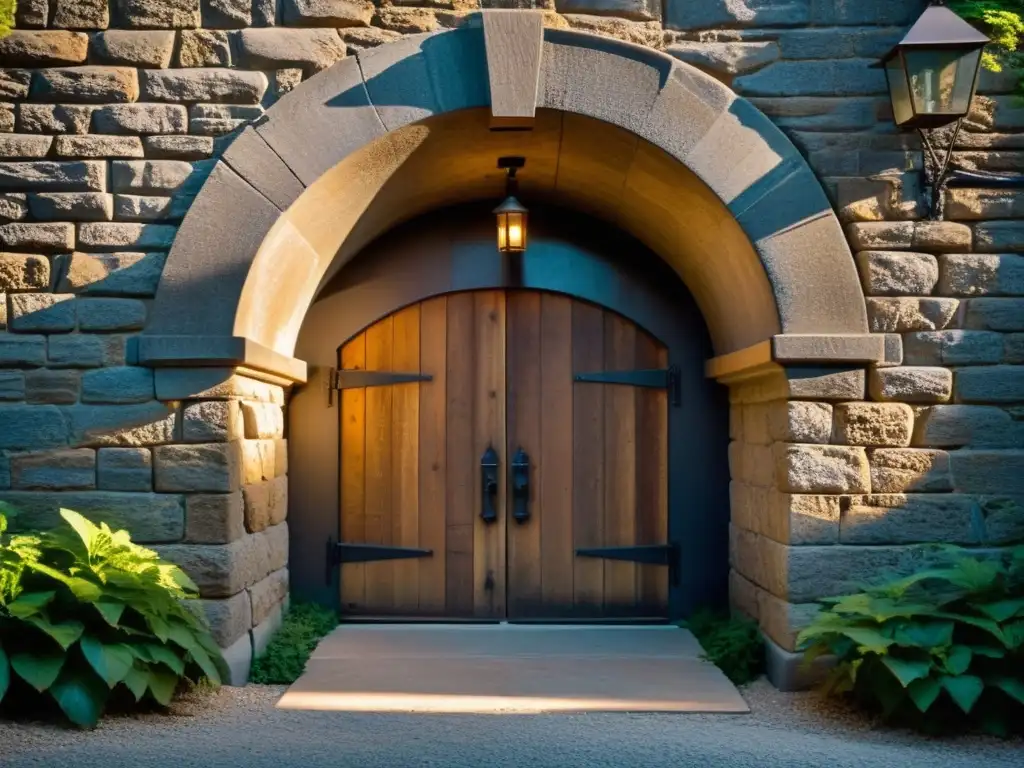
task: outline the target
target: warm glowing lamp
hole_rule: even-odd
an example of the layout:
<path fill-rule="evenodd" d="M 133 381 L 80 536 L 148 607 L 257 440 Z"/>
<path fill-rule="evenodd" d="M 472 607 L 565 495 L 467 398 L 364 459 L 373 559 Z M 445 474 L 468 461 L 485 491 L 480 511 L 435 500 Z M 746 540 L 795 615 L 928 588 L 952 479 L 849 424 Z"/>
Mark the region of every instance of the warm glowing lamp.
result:
<path fill-rule="evenodd" d="M 506 170 L 506 199 L 492 211 L 496 215 L 498 251 L 502 253 L 519 253 L 526 250 L 528 233 L 528 211 L 515 196 L 517 189 L 516 171 L 525 165 L 525 159 L 520 157 L 501 157 L 498 162 L 498 167 Z"/>

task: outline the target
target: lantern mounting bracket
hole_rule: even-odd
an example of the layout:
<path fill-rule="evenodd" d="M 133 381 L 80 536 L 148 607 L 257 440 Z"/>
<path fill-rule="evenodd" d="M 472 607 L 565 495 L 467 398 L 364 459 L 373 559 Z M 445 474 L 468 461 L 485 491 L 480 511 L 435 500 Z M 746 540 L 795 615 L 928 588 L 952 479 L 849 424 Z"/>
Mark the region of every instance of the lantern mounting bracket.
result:
<path fill-rule="evenodd" d="M 503 156 L 498 158 L 498 163 L 497 167 L 501 169 L 506 169 L 510 175 L 514 176 L 516 170 L 524 167 L 526 162 L 525 158 L 520 156 Z"/>

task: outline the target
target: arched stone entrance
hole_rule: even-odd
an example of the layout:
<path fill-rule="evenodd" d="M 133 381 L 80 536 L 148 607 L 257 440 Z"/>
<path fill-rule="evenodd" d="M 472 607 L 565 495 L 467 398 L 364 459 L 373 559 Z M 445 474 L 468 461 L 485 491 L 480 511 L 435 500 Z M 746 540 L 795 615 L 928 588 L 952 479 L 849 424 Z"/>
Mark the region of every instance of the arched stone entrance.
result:
<path fill-rule="evenodd" d="M 157 397 L 171 401 L 197 395 L 238 371 L 277 383 L 305 383 L 306 392 L 324 387 L 335 357 L 320 359 L 296 347 L 303 318 L 322 287 L 366 244 L 406 219 L 450 204 L 500 197 L 502 180 L 494 160 L 509 153 L 528 157 L 520 188 L 525 199 L 556 202 L 610 222 L 642 241 L 675 270 L 697 301 L 710 333 L 715 356 L 707 363 L 707 374 L 731 385 L 773 371 L 773 397 L 788 398 L 801 382 L 839 376 L 884 359 L 884 336 L 868 334 L 864 296 L 844 234 L 815 176 L 792 144 L 756 109 L 717 81 L 661 53 L 581 33 L 542 29 L 540 17 L 529 12 L 483 12 L 480 26 L 410 38 L 347 58 L 290 93 L 228 147 L 185 218 L 166 265 L 150 320 L 138 345 L 139 363 L 156 368 Z M 742 445 L 731 455 L 734 476 L 754 471 Z M 324 551 L 303 546 L 305 565 L 315 569 Z M 738 539 L 733 557 L 754 554 Z"/>

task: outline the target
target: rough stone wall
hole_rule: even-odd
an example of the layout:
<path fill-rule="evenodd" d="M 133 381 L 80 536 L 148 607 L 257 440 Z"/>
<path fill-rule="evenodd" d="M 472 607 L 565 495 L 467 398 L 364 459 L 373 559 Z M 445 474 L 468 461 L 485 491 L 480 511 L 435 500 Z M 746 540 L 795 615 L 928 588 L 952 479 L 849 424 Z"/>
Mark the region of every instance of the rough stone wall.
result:
<path fill-rule="evenodd" d="M 286 462 L 280 387 L 237 376 L 199 397 L 172 373 L 135 367 L 132 338 L 143 328 L 176 227 L 219 154 L 238 130 L 299 82 L 353 52 L 410 34 L 473 23 L 475 0 L 20 0 L 17 31 L 0 43 L 0 495 L 25 511 L 23 525 L 45 525 L 63 504 L 128 527 L 189 569 L 199 583 L 219 641 L 242 676 L 279 616 L 287 593 Z M 884 78 L 867 66 L 896 41 L 924 6 L 922 0 L 544 0 L 546 24 L 608 35 L 660 49 L 706 70 L 749 98 L 791 136 L 819 175 L 847 226 L 867 294 L 872 328 L 890 340 L 890 365 L 869 371 L 796 372 L 733 388 L 733 595 L 784 649 L 814 598 L 845 589 L 882 567 L 907 568 L 924 556 L 918 542 L 953 541 L 990 546 L 1024 535 L 1020 509 L 1024 471 L 1024 192 L 962 189 L 949 192 L 947 225 L 923 224 L 915 172 L 922 160 L 915 137 L 897 133 L 889 120 Z M 1024 109 L 1010 98 L 1014 77 L 986 75 L 967 130 L 961 133 L 954 158 L 963 166 L 999 170 L 1024 168 Z M 492 7 L 531 6 L 529 0 L 483 0 Z"/>

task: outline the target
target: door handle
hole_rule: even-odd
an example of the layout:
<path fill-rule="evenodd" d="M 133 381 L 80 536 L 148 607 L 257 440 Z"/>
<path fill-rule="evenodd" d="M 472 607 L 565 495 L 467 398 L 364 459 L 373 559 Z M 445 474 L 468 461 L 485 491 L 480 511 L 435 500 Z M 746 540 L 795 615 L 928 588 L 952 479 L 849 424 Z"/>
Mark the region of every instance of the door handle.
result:
<path fill-rule="evenodd" d="M 513 517 L 517 523 L 525 523 L 530 517 L 529 501 L 530 497 L 529 479 L 530 469 L 530 460 L 528 454 L 520 447 L 513 458 L 512 467 Z"/>
<path fill-rule="evenodd" d="M 496 504 L 498 487 L 498 469 L 499 463 L 497 453 L 490 445 L 481 457 L 482 505 L 480 516 L 483 521 L 488 524 L 495 522 L 497 518 Z"/>

